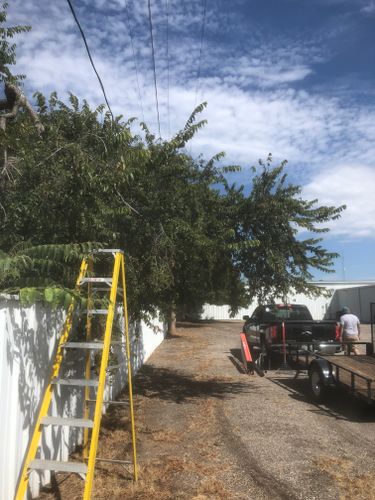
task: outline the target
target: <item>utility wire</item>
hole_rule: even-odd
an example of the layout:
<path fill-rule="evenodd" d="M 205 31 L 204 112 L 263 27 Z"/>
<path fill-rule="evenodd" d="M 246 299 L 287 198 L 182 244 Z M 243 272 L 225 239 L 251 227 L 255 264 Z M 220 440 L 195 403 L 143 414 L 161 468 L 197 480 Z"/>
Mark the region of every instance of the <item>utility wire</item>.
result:
<path fill-rule="evenodd" d="M 155 95 L 156 104 L 157 118 L 159 137 L 161 138 L 160 118 L 159 107 L 158 93 L 157 86 L 156 70 L 155 57 L 154 43 L 153 34 L 152 15 L 151 10 L 151 0 L 148 0 L 149 25 L 150 29 L 150 35 L 152 52 L 153 68 L 154 81 Z"/>
<path fill-rule="evenodd" d="M 201 72 L 202 55 L 203 51 L 203 47 L 205 31 L 206 18 L 207 8 L 207 0 L 202 0 L 203 4 L 202 11 L 202 20 L 201 35 L 200 40 L 199 61 L 198 63 L 197 82 L 195 100 L 195 107 L 197 106 L 198 94 L 200 86 Z"/>
<path fill-rule="evenodd" d="M 169 0 L 166 0 L 166 46 L 167 68 L 167 105 L 168 127 L 168 133 L 169 139 L 171 135 L 170 118 L 170 76 L 169 53 Z"/>
<path fill-rule="evenodd" d="M 136 55 L 133 40 L 133 33 L 131 27 L 129 11 L 128 4 L 127 0 L 125 0 L 125 10 L 128 29 L 130 38 L 133 57 L 134 66 L 136 75 L 136 79 L 138 90 L 138 96 L 140 103 L 142 118 L 143 123 L 145 121 L 144 114 L 143 105 L 140 87 L 139 81 L 138 70 L 137 58 Z"/>
<path fill-rule="evenodd" d="M 97 71 L 91 55 L 90 50 L 87 43 L 85 35 L 76 15 L 74 9 L 70 0 L 66 0 L 69 6 L 75 21 L 78 27 L 85 45 L 86 50 L 91 64 L 94 71 L 96 75 L 102 90 L 103 95 L 111 116 L 112 120 L 113 122 L 114 120 L 114 116 L 110 107 L 104 87 L 104 86 L 100 77 Z"/>

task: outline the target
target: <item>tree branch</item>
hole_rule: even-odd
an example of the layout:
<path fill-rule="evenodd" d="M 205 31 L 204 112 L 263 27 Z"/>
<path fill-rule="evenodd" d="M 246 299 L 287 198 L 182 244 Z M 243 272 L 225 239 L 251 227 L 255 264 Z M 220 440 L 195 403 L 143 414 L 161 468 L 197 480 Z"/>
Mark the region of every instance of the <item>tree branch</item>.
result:
<path fill-rule="evenodd" d="M 116 187 L 115 190 L 116 193 L 124 204 L 132 211 L 138 215 L 141 216 L 140 212 L 139 212 L 126 201 Z"/>
<path fill-rule="evenodd" d="M 38 114 L 34 110 L 29 102 L 26 97 L 20 89 L 21 88 L 9 83 L 5 83 L 5 92 L 6 100 L 1 101 L 0 109 L 8 109 L 10 112 L 1 114 L 2 122 L 3 124 L 3 120 L 15 118 L 17 115 L 20 107 L 24 107 L 27 112 L 32 120 L 37 131 L 40 136 L 44 131 L 44 127 L 39 118 Z"/>

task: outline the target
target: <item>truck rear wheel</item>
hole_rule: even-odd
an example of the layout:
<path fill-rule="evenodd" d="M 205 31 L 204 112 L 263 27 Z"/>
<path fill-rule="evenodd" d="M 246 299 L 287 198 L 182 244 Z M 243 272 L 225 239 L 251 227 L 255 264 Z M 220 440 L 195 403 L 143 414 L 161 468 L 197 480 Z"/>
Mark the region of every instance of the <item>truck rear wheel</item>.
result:
<path fill-rule="evenodd" d="M 314 366 L 311 370 L 309 378 L 310 378 L 310 386 L 314 399 L 318 402 L 323 400 L 326 395 L 327 391 L 321 371 L 318 367 Z"/>

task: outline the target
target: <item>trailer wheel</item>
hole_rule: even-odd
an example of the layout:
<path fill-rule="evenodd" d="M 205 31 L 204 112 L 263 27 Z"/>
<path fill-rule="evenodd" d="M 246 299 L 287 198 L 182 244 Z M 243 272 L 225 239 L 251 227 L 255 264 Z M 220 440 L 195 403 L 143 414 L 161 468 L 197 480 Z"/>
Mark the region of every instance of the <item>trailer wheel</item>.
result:
<path fill-rule="evenodd" d="M 326 395 L 327 391 L 321 371 L 318 367 L 314 366 L 311 370 L 310 375 L 310 385 L 313 397 L 318 402 L 323 400 Z"/>

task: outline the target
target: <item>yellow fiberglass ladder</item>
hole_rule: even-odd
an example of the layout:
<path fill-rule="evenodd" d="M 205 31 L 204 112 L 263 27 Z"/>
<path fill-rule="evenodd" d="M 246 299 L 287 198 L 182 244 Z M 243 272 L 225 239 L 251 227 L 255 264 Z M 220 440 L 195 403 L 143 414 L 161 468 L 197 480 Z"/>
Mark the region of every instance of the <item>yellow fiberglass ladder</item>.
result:
<path fill-rule="evenodd" d="M 82 261 L 76 285 L 76 291 L 87 285 L 87 302 L 85 336 L 85 342 L 74 341 L 71 337 L 73 321 L 76 307 L 75 300 L 71 303 L 57 349 L 51 371 L 51 375 L 42 400 L 33 433 L 24 462 L 15 497 L 16 500 L 24 500 L 30 474 L 34 471 L 46 471 L 76 473 L 85 478 L 83 500 L 90 500 L 92 491 L 95 465 L 96 461 L 133 464 L 134 480 L 137 480 L 137 465 L 132 386 L 132 375 L 126 292 L 125 263 L 123 251 L 116 249 L 100 249 L 93 252 Z M 130 416 L 133 454 L 132 461 L 97 458 L 97 452 L 103 405 L 114 404 L 126 404 L 122 402 L 112 401 L 104 398 L 111 348 L 115 344 L 125 347 L 125 364 L 127 368 L 129 397 Z M 73 428 L 83 428 L 83 461 L 66 461 L 46 460 L 36 457 L 39 451 L 43 429 L 47 426 L 67 426 Z M 49 415 L 53 395 L 56 387 L 64 385 L 77 391 L 77 387 L 84 391 L 84 400 L 83 417 L 71 418 Z M 85 360 L 85 378 L 81 379 L 59 377 L 66 354 L 70 349 L 84 349 L 86 353 Z M 112 277 L 94 277 L 93 267 L 97 260 L 108 255 L 114 258 Z M 124 317 L 124 341 L 112 341 L 112 335 L 114 319 L 122 302 Z M 92 320 L 97 315 L 106 317 L 104 335 L 101 339 L 92 338 Z M 101 351 L 101 357 L 98 377 L 92 378 L 92 369 L 93 355 Z M 95 308 L 100 292 L 106 292 L 99 301 L 102 305 L 104 300 L 107 308 Z M 90 399 L 90 393 L 96 391 L 95 398 Z M 93 411 L 90 403 L 95 403 Z"/>

